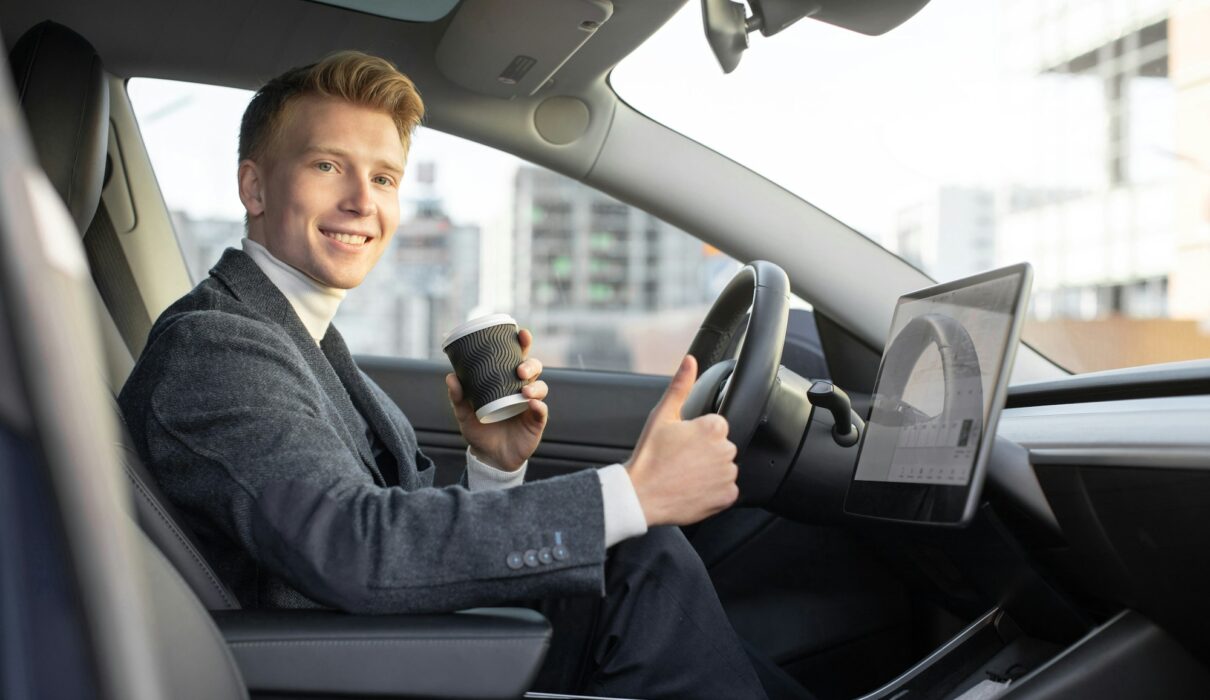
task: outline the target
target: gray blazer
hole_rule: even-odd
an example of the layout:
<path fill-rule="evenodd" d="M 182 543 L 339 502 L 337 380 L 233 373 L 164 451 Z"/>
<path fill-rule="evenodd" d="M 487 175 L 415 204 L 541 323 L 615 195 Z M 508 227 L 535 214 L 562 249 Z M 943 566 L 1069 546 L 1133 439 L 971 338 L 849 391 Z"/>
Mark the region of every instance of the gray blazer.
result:
<path fill-rule="evenodd" d="M 440 611 L 542 597 L 602 593 L 605 552 L 600 482 L 592 469 L 500 491 L 470 492 L 461 486 L 432 488 L 434 464 L 418 450 L 413 429 L 399 408 L 354 363 L 339 333 L 331 326 L 318 347 L 282 294 L 245 253 L 229 248 L 207 278 L 160 316 L 118 402 L 139 454 L 200 539 L 206 557 L 246 607 L 334 607 L 354 612 L 407 612 Z M 368 422 L 385 450 L 378 461 L 365 428 Z M 398 486 L 387 486 L 379 468 L 397 469 Z"/>

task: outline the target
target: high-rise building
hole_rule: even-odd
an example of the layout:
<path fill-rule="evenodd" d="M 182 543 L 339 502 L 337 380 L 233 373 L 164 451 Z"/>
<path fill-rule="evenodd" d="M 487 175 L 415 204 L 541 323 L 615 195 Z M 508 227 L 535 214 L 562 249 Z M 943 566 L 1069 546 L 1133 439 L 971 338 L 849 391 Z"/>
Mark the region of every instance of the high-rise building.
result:
<path fill-rule="evenodd" d="M 1062 365 L 1082 371 L 1207 356 L 1210 348 L 1210 126 L 1210 7 L 1200 0 L 1002 0 L 996 104 L 1004 132 L 988 131 L 986 138 L 1003 140 L 998 179 L 987 185 L 994 203 L 986 229 L 975 222 L 985 220 L 986 201 L 971 191 L 944 187 L 900 210 L 887 245 L 942 281 L 981 268 L 1027 260 L 1034 263 L 1035 276 L 1026 338 Z M 980 254 L 989 235 L 994 242 L 994 256 Z"/>
<path fill-rule="evenodd" d="M 1170 76 L 1170 2 L 1159 0 L 1129 0 L 1111 5 L 1080 0 L 1049 2 L 1033 0 L 1005 4 L 1004 71 L 1030 79 L 1022 97 L 1031 101 L 1043 131 L 1054 136 L 1054 148 L 1034 148 L 1028 174 L 1002 186 L 997 238 L 1000 261 L 1035 260 L 1034 314 L 1041 318 L 1093 319 L 1111 316 L 1158 317 L 1166 315 L 1169 278 L 1177 259 L 1174 193 L 1177 170 L 1173 157 L 1176 95 Z"/>
<path fill-rule="evenodd" d="M 685 233 L 644 212 L 568 178 L 546 170 L 527 166 L 519 168 L 515 180 L 513 257 L 515 310 L 542 341 L 544 354 L 560 364 L 624 370 L 636 368 L 636 353 L 643 352 L 633 336 L 622 331 L 640 324 L 656 324 L 663 313 L 670 319 L 678 309 L 700 308 L 712 301 L 717 291 L 711 261 L 727 259 Z"/>

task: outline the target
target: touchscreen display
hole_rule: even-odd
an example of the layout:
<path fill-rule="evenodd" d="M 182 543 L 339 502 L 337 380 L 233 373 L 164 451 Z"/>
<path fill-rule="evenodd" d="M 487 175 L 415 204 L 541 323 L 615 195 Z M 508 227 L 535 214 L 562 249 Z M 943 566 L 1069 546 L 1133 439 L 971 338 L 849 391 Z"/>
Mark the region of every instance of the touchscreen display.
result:
<path fill-rule="evenodd" d="M 903 297 L 896 308 L 888 345 L 875 388 L 872 410 L 854 477 L 856 481 L 906 483 L 941 486 L 966 486 L 970 481 L 1005 360 L 1023 279 L 1021 274 L 1012 274 L 921 298 Z"/>

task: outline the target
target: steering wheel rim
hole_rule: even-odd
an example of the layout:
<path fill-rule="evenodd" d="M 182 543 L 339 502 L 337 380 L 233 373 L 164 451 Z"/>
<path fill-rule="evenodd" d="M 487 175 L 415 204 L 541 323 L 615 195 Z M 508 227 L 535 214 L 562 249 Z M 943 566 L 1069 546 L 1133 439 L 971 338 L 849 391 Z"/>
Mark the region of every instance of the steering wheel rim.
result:
<path fill-rule="evenodd" d="M 689 352 L 698 362 L 698 383 L 686 404 L 696 415 L 682 415 L 686 419 L 710 412 L 717 412 L 729 421 L 729 437 L 742 455 L 762 421 L 765 406 L 776 381 L 788 324 L 790 290 L 788 277 L 782 268 L 768 261 L 754 261 L 741 268 L 722 291 L 707 314 L 690 345 Z M 727 355 L 741 331 L 745 333 L 742 344 L 732 360 Z M 751 311 L 747 324 L 742 323 L 749 306 Z"/>

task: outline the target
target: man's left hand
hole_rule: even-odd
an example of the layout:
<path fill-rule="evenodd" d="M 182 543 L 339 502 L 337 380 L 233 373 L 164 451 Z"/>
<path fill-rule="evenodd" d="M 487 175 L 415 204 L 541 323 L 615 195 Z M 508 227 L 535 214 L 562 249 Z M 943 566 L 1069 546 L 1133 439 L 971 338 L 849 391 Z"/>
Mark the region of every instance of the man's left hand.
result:
<path fill-rule="evenodd" d="M 548 393 L 547 383 L 538 379 L 543 369 L 541 362 L 528 356 L 533 337 L 529 330 L 521 329 L 519 335 L 523 361 L 517 368 L 517 375 L 525 383 L 521 391 L 528 400 L 528 411 L 501 422 L 485 424 L 479 422 L 472 404 L 464 395 L 459 381 L 454 373 L 447 374 L 446 381 L 450 401 L 464 437 L 477 457 L 491 466 L 508 471 L 515 471 L 533 454 L 541 439 L 548 419 L 548 407 L 544 400 Z"/>

